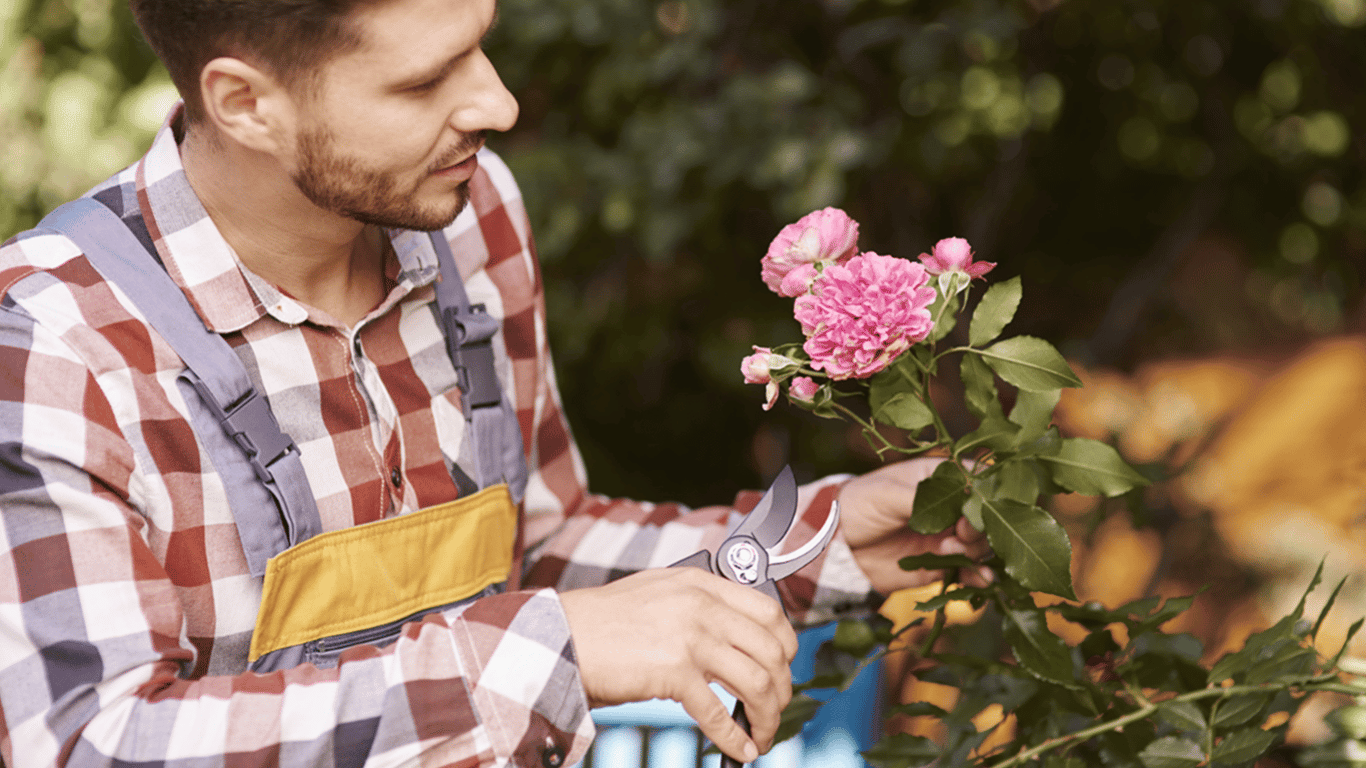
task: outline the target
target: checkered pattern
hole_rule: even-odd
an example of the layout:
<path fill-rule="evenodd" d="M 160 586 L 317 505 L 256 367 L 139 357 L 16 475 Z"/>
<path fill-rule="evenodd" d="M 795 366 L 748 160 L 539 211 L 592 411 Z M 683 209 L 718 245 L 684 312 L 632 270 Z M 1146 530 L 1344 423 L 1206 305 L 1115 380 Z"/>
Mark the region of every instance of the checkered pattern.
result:
<path fill-rule="evenodd" d="M 0 247 L 0 756 L 12 768 L 67 762 L 186 766 L 270 764 L 352 766 L 413 761 L 422 765 L 539 765 L 546 746 L 563 748 L 570 764 L 582 754 L 593 734 L 563 612 L 553 590 L 513 591 L 408 625 L 399 641 L 385 649 L 353 648 L 333 670 L 305 666 L 268 675 L 246 673 L 247 650 L 262 584 L 248 570 L 221 482 L 194 436 L 176 376 L 184 367 L 166 343 L 65 238 L 29 231 Z M 180 285 L 210 328 L 229 340 L 300 452 L 326 531 L 339 529 L 447 502 L 459 493 L 447 468 L 464 438 L 457 381 L 433 312 L 436 257 L 425 234 L 394 231 L 388 298 L 353 329 L 289 297 L 240 266 L 187 183 L 169 122 L 144 158 L 90 193 L 121 216 Z M 446 232 L 471 298 L 504 322 L 494 341 L 496 368 L 521 421 L 530 474 L 522 521 L 528 584 L 561 588 L 597 584 L 620 573 L 666 564 L 719 540 L 737 512 L 753 507 L 758 495 L 743 493 L 733 506 L 694 510 L 589 495 L 582 463 L 561 410 L 546 339 L 541 278 L 520 194 L 506 166 L 486 150 L 471 185 L 471 203 Z M 813 621 L 866 602 L 868 586 L 838 539 L 825 557 L 781 585 L 791 614 Z M 802 489 L 798 541 L 816 531 L 839 485 L 836 477 Z"/>

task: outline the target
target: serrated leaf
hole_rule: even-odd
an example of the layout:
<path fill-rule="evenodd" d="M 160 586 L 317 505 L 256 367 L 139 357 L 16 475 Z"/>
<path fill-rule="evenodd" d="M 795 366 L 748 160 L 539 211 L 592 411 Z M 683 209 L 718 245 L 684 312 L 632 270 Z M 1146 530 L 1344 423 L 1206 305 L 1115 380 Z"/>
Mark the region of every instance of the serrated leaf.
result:
<path fill-rule="evenodd" d="M 1157 714 L 1162 720 L 1182 731 L 1202 732 L 1208 727 L 1203 713 L 1198 706 L 1190 702 L 1180 701 L 1169 701 L 1160 705 Z"/>
<path fill-rule="evenodd" d="M 995 385 L 995 374 L 991 369 L 980 357 L 969 354 L 962 357 L 960 364 L 960 374 L 964 389 L 964 400 L 968 409 L 977 419 L 982 420 L 994 416 L 1004 419 L 1004 414 L 999 402 L 999 395 Z"/>
<path fill-rule="evenodd" d="M 983 520 L 989 543 L 998 556 L 1004 561 L 1006 572 L 1023 586 L 1033 591 L 1040 591 L 1070 599 L 1076 599 L 1070 574 L 1071 556 L 1070 540 L 1064 530 L 1048 512 L 1035 506 L 1008 500 L 982 497 L 980 501 Z"/>
<path fill-rule="evenodd" d="M 1022 297 L 1021 280 L 1018 276 L 1009 280 L 992 285 L 985 294 L 974 311 L 969 330 L 969 345 L 976 347 L 989 343 L 997 337 L 1014 317 Z"/>
<path fill-rule="evenodd" d="M 933 423 L 933 411 L 913 393 L 904 392 L 895 394 L 873 410 L 873 419 L 914 433 Z"/>
<path fill-rule="evenodd" d="M 1035 608 L 1004 610 L 1002 617 L 1003 633 L 1017 661 L 1023 669 L 1043 679 L 1071 687 L 1076 685 L 1069 649 L 1063 641 L 1049 630 L 1043 609 Z"/>
<path fill-rule="evenodd" d="M 1023 390 L 1017 392 L 1016 401 L 1009 415 L 1009 420 L 1021 426 L 1021 431 L 1018 437 L 1021 446 L 1041 439 L 1051 424 L 1053 413 L 1059 403 L 1061 395 L 1060 388 L 1034 392 Z"/>
<path fill-rule="evenodd" d="M 917 768 L 931 763 L 940 756 L 940 749 L 928 739 L 903 733 L 897 733 L 885 738 L 870 749 L 861 753 L 864 759 L 875 768 Z"/>
<path fill-rule="evenodd" d="M 1337 584 L 1330 594 L 1321 611 L 1309 635 L 1312 638 L 1317 638 L 1318 633 L 1332 608 L 1337 597 L 1347 581 L 1347 577 L 1343 577 Z"/>
<path fill-rule="evenodd" d="M 1211 757 L 1216 762 L 1236 764 L 1252 760 L 1266 753 L 1279 736 L 1276 732 L 1254 727 L 1229 734 L 1215 747 Z"/>
<path fill-rule="evenodd" d="M 1244 724 L 1255 717 L 1271 700 L 1271 695 L 1258 693 L 1230 697 L 1220 699 L 1217 706 L 1214 710 L 1213 725 L 1217 728 L 1227 728 Z"/>
<path fill-rule="evenodd" d="M 1149 481 L 1127 464 L 1113 447 L 1099 441 L 1083 438 L 1068 438 L 1062 440 L 1057 453 L 1053 455 L 1039 455 L 1040 459 L 1048 464 L 1053 480 L 1066 489 L 1086 495 L 1118 496 L 1135 487 L 1148 485 Z"/>
<path fill-rule="evenodd" d="M 1138 755 L 1145 768 L 1192 768 L 1204 760 L 1204 754 L 1199 745 L 1181 737 L 1169 736 L 1150 742 Z"/>
<path fill-rule="evenodd" d="M 788 739 L 798 734 L 806 723 L 815 717 L 820 707 L 822 702 L 802 693 L 795 694 L 781 714 L 779 726 L 774 738 L 775 744 Z"/>
<path fill-rule="evenodd" d="M 912 504 L 912 514 L 908 524 L 911 529 L 920 534 L 933 534 L 944 530 L 958 520 L 962 513 L 963 506 L 968 497 L 965 491 L 965 482 L 959 469 L 951 462 L 942 462 L 930 476 L 918 484 Z"/>
<path fill-rule="evenodd" d="M 1036 337 L 1020 336 L 1001 341 L 985 349 L 971 351 L 982 356 L 989 366 L 1006 381 L 1023 390 L 1030 391 L 1042 391 L 1070 387 L 1081 387 L 1082 383 L 1058 351 L 1049 343 Z"/>
<path fill-rule="evenodd" d="M 1287 643 L 1268 656 L 1259 660 L 1247 671 L 1244 681 L 1248 684 L 1258 684 L 1279 680 L 1291 680 L 1298 679 L 1310 674 L 1318 653 L 1312 648 L 1306 648 L 1293 644 Z"/>
<path fill-rule="evenodd" d="M 1297 642 L 1298 638 L 1294 634 L 1294 626 L 1299 620 L 1297 616 L 1291 615 L 1282 618 L 1272 627 L 1253 634 L 1246 640 L 1242 649 L 1226 654 L 1217 661 L 1210 671 L 1208 679 L 1209 684 L 1215 684 L 1246 671 L 1265 653 L 1270 654 L 1269 648 L 1289 642 Z"/>
<path fill-rule="evenodd" d="M 1339 650 L 1335 655 L 1328 666 L 1328 668 L 1335 668 L 1347 651 L 1352 640 L 1366 622 L 1366 616 L 1354 622 L 1349 628 L 1347 632 L 1343 643 Z"/>

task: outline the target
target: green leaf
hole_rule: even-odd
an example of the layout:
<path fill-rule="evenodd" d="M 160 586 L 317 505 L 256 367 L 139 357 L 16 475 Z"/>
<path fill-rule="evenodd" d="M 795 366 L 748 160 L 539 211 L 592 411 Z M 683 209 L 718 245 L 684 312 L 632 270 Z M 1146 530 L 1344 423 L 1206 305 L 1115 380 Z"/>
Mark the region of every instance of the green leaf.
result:
<path fill-rule="evenodd" d="M 1031 460 L 1007 459 L 998 464 L 997 475 L 998 479 L 997 494 L 1005 498 L 1031 505 L 1037 501 L 1041 490 L 1035 462 Z"/>
<path fill-rule="evenodd" d="M 940 749 L 928 739 L 903 733 L 898 733 L 883 739 L 870 749 L 861 753 L 864 759 L 875 768 L 917 768 L 931 763 L 940 756 Z"/>
<path fill-rule="evenodd" d="M 949 297 L 947 306 L 942 312 L 940 311 L 943 301 L 942 297 L 938 298 L 927 308 L 931 316 L 940 318 L 934 325 L 925 341 L 930 344 L 942 339 L 950 333 L 957 324 L 957 317 L 960 304 L 958 295 Z"/>
<path fill-rule="evenodd" d="M 1125 462 L 1114 448 L 1099 441 L 1083 438 L 1067 438 L 1062 440 L 1057 454 L 1038 456 L 1042 460 L 1049 463 L 1053 480 L 1066 489 L 1086 495 L 1118 496 L 1137 486 L 1147 485 L 1149 481 Z"/>
<path fill-rule="evenodd" d="M 1031 443 L 1042 438 L 1051 424 L 1052 416 L 1061 396 L 1060 388 L 1035 392 L 1024 390 L 1018 391 L 1015 403 L 1008 418 L 1021 427 L 1019 439 L 1021 445 Z"/>
<path fill-rule="evenodd" d="M 1318 633 L 1332 608 L 1339 594 L 1346 582 L 1347 577 L 1343 577 L 1337 584 L 1324 605 L 1310 633 L 1310 638 L 1317 638 Z"/>
<path fill-rule="evenodd" d="M 1167 598 L 1159 609 L 1154 610 L 1132 627 L 1130 634 L 1133 636 L 1152 631 L 1189 609 L 1195 600 L 1195 595 L 1181 597 Z"/>
<path fill-rule="evenodd" d="M 872 411 L 874 419 L 914 433 L 933 423 L 933 414 L 929 407 L 914 394 L 907 392 L 895 394 Z"/>
<path fill-rule="evenodd" d="M 1199 745 L 1181 737 L 1169 736 L 1152 741 L 1138 755 L 1145 768 L 1192 768 L 1204 760 L 1204 754 Z"/>
<path fill-rule="evenodd" d="M 979 347 L 992 341 L 1002 332 L 1007 324 L 1013 319 L 1022 297 L 1021 280 L 1018 276 L 1004 282 L 992 285 L 983 296 L 975 310 L 971 321 L 969 335 L 969 345 Z"/>
<path fill-rule="evenodd" d="M 982 420 L 992 417 L 1005 418 L 999 400 L 999 396 L 995 384 L 995 374 L 980 357 L 968 354 L 963 356 L 960 365 L 961 378 L 963 383 L 965 403 L 968 409 L 977 419 Z"/>
<path fill-rule="evenodd" d="M 1366 622 L 1366 616 L 1354 622 L 1349 628 L 1346 634 L 1343 644 L 1333 658 L 1328 666 L 1330 668 L 1335 668 L 1347 651 L 1352 640 Z"/>
<path fill-rule="evenodd" d="M 1048 512 L 1035 506 L 1004 499 L 991 499 L 982 497 L 981 510 L 989 544 L 1005 563 L 1005 571 L 1029 590 L 1046 592 L 1069 599 L 1076 599 L 1070 574 L 1071 556 L 1070 540 L 1064 530 Z"/>
<path fill-rule="evenodd" d="M 985 447 L 995 451 L 1009 451 L 1016 445 L 1020 427 L 1000 416 L 989 416 L 983 420 L 977 429 L 959 439 L 954 446 L 955 454 L 964 455 L 977 448 Z"/>
<path fill-rule="evenodd" d="M 1269 703 L 1272 698 L 1270 694 L 1256 693 L 1218 699 L 1218 704 L 1214 711 L 1213 724 L 1216 728 L 1226 728 L 1241 725 L 1251 720 Z"/>
<path fill-rule="evenodd" d="M 1215 748 L 1211 757 L 1215 762 L 1235 764 L 1250 761 L 1266 753 L 1280 735 L 1273 731 L 1267 731 L 1257 727 L 1253 727 L 1235 732 L 1225 737 Z"/>
<path fill-rule="evenodd" d="M 989 589 L 969 587 L 960 587 L 955 589 L 942 593 L 925 601 L 919 602 L 915 605 L 916 610 L 929 612 L 936 611 L 951 602 L 958 601 L 967 601 L 974 604 L 974 607 L 979 607 L 981 602 L 990 597 L 991 593 Z"/>
<path fill-rule="evenodd" d="M 885 404 L 895 396 L 903 394 L 923 395 L 921 374 L 914 360 L 912 352 L 901 356 L 892 364 L 874 376 L 869 381 L 869 408 L 875 413 Z"/>
<path fill-rule="evenodd" d="M 1020 336 L 1001 341 L 984 350 L 972 350 L 972 354 L 980 354 L 995 372 L 1008 382 L 1023 390 L 1030 391 L 1044 391 L 1068 387 L 1081 387 L 1082 383 L 1058 351 L 1049 343 L 1036 337 Z"/>
<path fill-rule="evenodd" d="M 967 497 L 964 479 L 959 468 L 952 463 L 947 461 L 940 464 L 930 476 L 918 484 L 913 501 L 912 514 L 908 524 L 911 529 L 920 534 L 933 534 L 944 530 L 957 521 L 961 515 Z"/>
<path fill-rule="evenodd" d="M 1003 634 L 1020 666 L 1041 679 L 1072 687 L 1076 686 L 1070 652 L 1065 643 L 1048 628 L 1043 609 L 1036 608 L 1006 609 L 1002 617 Z"/>
<path fill-rule="evenodd" d="M 1201 733 L 1208 727 L 1203 713 L 1198 706 L 1190 702 L 1180 701 L 1169 701 L 1160 705 L 1157 712 L 1159 718 L 1180 730 Z"/>
<path fill-rule="evenodd" d="M 967 567 L 974 567 L 978 564 L 965 555 L 958 554 L 944 555 L 931 553 L 902 557 L 898 562 L 903 570 L 911 571 L 924 569 L 931 570 L 957 569 Z"/>
<path fill-rule="evenodd" d="M 1297 644 L 1299 639 L 1294 633 L 1295 624 L 1299 621 L 1299 617 L 1292 614 L 1282 618 L 1272 627 L 1253 634 L 1246 640 L 1242 649 L 1228 653 L 1221 657 L 1210 670 L 1208 683 L 1213 684 L 1247 671 L 1258 659 L 1269 655 L 1273 650 L 1288 642 Z"/>
<path fill-rule="evenodd" d="M 906 704 L 897 705 L 887 709 L 887 715 L 901 715 L 910 717 L 921 716 L 928 716 L 941 718 L 948 714 L 945 710 L 928 702 L 913 702 Z"/>
<path fill-rule="evenodd" d="M 822 702 L 806 694 L 799 693 L 794 695 L 781 714 L 779 726 L 774 738 L 775 744 L 788 739 L 798 734 L 806 723 L 813 719 L 821 706 Z"/>

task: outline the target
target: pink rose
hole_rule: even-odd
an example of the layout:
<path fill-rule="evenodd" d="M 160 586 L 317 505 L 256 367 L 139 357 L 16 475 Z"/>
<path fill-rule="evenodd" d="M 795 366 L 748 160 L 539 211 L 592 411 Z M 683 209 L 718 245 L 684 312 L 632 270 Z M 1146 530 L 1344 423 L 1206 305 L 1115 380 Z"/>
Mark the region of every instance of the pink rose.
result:
<path fill-rule="evenodd" d="M 773 356 L 769 348 L 754 346 L 754 353 L 744 358 L 741 364 L 741 370 L 746 384 L 767 384 L 771 378 L 769 360 Z"/>
<path fill-rule="evenodd" d="M 928 286 L 929 276 L 922 265 L 903 259 L 868 252 L 854 257 L 847 262 L 826 267 L 813 286 L 812 293 L 798 297 L 793 312 L 807 338 L 803 348 L 810 355 L 812 367 L 826 372 L 832 379 L 866 378 L 881 370 L 913 344 L 926 339 L 934 323 L 927 308 L 936 298 L 935 289 Z"/>
<path fill-rule="evenodd" d="M 919 255 L 920 260 L 931 275 L 942 275 L 952 273 L 966 274 L 970 279 L 981 278 L 993 269 L 997 264 L 988 262 L 974 262 L 971 246 L 964 238 L 945 238 L 936 243 L 931 253 Z"/>
<path fill-rule="evenodd" d="M 789 388 L 789 396 L 795 401 L 806 403 L 813 403 L 819 390 L 819 386 L 812 378 L 804 376 L 798 376 L 791 380 Z"/>
<path fill-rule="evenodd" d="M 761 275 L 766 285 L 781 296 L 797 296 L 804 292 L 790 293 L 785 291 L 797 286 L 784 284 L 784 279 L 796 268 L 803 265 L 813 265 L 818 262 L 839 263 L 847 260 L 855 254 L 859 225 L 842 210 L 829 207 L 809 213 L 795 223 L 785 226 L 773 241 L 761 263 Z"/>

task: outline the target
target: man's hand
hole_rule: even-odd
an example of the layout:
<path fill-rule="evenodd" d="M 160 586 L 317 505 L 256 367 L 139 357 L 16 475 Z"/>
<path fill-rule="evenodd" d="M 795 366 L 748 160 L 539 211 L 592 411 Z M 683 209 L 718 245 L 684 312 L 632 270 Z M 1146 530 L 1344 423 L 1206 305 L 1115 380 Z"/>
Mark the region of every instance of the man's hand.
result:
<path fill-rule="evenodd" d="M 764 594 L 693 567 L 647 570 L 599 587 L 563 592 L 561 598 L 568 620 L 583 683 L 593 707 L 661 697 L 678 701 L 697 722 L 702 732 L 727 754 L 748 763 L 768 749 L 775 734 L 781 712 L 791 697 L 790 663 L 798 648 L 797 638 L 779 604 Z M 744 702 L 752 730 L 752 738 L 734 723 L 726 708 L 708 685 L 715 681 Z"/>
<path fill-rule="evenodd" d="M 964 554 L 979 560 L 989 551 L 984 535 L 971 527 L 965 519 L 960 519 L 954 528 L 935 535 L 920 535 L 908 528 L 916 486 L 922 480 L 930 476 L 943 459 L 917 458 L 886 466 L 851 480 L 841 490 L 839 496 L 842 533 L 858 564 L 878 592 L 885 595 L 899 589 L 919 587 L 940 580 L 941 574 L 935 571 L 904 571 L 897 565 L 900 558 L 917 554 Z M 985 572 L 969 572 L 962 575 L 966 583 L 985 584 Z"/>

